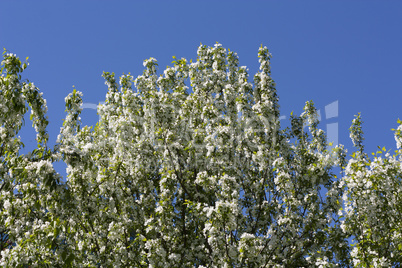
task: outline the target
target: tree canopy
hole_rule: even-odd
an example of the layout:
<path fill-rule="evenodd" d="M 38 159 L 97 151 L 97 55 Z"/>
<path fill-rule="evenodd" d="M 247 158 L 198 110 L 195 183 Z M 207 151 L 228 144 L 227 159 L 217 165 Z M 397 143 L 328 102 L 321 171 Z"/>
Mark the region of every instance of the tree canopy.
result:
<path fill-rule="evenodd" d="M 48 148 L 46 101 L 35 84 L 21 78 L 21 73 L 28 66 L 15 55 L 5 52 L 1 64 L 0 97 L 0 189 L 1 265 L 5 267 L 293 267 L 345 267 L 400 266 L 402 259 L 402 121 L 394 132 L 398 149 L 393 156 L 383 150 L 370 157 L 364 152 L 361 115 L 352 122 L 351 135 L 356 150 L 349 159 L 343 145 L 328 150 L 325 133 L 320 128 L 317 112 L 312 101 L 306 102 L 302 115 L 291 115 L 289 128 L 280 127 L 278 97 L 270 69 L 270 53 L 263 45 L 258 51 L 259 69 L 251 82 L 246 68 L 239 65 L 237 54 L 217 44 L 211 48 L 200 44 L 195 62 L 177 58 L 161 74 L 157 73 L 158 62 L 153 58 L 144 61 L 144 73 L 136 78 L 128 74 L 116 79 L 114 73 L 102 73 L 108 88 L 105 103 L 98 106 L 99 122 L 94 126 L 83 126 L 80 119 L 84 95 L 76 89 L 65 98 L 67 114 L 54 148 Z M 26 154 L 20 152 L 23 143 L 17 135 L 24 123 L 24 114 L 30 110 L 32 123 L 37 133 L 37 148 Z M 58 160 L 67 164 L 67 177 L 63 178 L 53 167 Z M 337 177 L 335 170 L 338 166 L 342 170 Z"/>

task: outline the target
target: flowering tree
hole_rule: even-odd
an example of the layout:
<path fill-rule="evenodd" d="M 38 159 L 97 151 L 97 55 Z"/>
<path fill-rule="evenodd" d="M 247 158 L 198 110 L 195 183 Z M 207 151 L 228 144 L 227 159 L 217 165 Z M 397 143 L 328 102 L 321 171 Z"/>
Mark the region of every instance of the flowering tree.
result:
<path fill-rule="evenodd" d="M 346 167 L 345 150 L 338 146 L 332 153 L 327 150 L 324 132 L 318 128 L 317 114 L 312 102 L 307 102 L 302 116 L 291 116 L 291 128 L 281 129 L 279 122 L 279 107 L 275 84 L 270 75 L 270 55 L 266 47 L 261 47 L 258 52 L 260 69 L 250 84 L 246 67 L 239 67 L 237 54 L 217 44 L 213 47 L 199 46 L 195 63 L 178 58 L 158 76 L 156 59 L 144 60 L 144 73 L 135 79 L 129 75 L 121 76 L 118 84 L 113 73 L 103 73 L 108 89 L 105 103 L 97 108 L 100 119 L 95 127 L 82 126 L 79 119 L 82 108 L 82 93 L 75 90 L 66 97 L 66 117 L 54 150 L 47 149 L 46 118 L 46 102 L 33 84 L 21 81 L 20 74 L 25 67 L 14 54 L 5 54 L 2 67 L 0 102 L 1 118 L 1 209 L 0 225 L 8 243 L 3 245 L 1 265 L 12 267 L 37 266 L 94 267 L 326 267 L 370 264 L 371 260 L 389 264 L 397 263 L 401 233 L 400 222 L 400 192 L 386 196 L 377 194 L 377 198 L 390 197 L 394 202 L 381 202 L 382 206 L 390 206 L 395 212 L 387 221 L 389 227 L 372 226 L 377 216 L 370 207 L 357 203 L 351 183 L 355 177 L 363 178 L 365 174 L 354 168 L 354 163 L 367 161 L 362 152 L 348 164 L 343 178 L 337 179 L 332 170 L 336 166 Z M 18 154 L 22 143 L 17 136 L 29 105 L 32 119 L 37 133 L 38 148 L 26 155 Z M 67 163 L 67 177 L 64 181 L 53 167 L 55 160 Z M 376 247 L 367 244 L 367 229 L 381 239 L 374 241 Z M 373 217 L 366 229 L 356 225 L 362 218 Z M 392 158 L 395 172 L 400 175 L 400 159 Z M 358 242 L 351 252 L 347 238 L 354 236 Z M 392 186 L 401 188 L 399 175 L 393 177 Z M 393 229 L 388 240 L 384 240 L 381 233 Z M 384 167 L 392 162 L 376 162 L 378 167 Z M 388 252 L 396 257 L 384 259 Z M 387 247 L 390 240 L 394 246 Z"/>
<path fill-rule="evenodd" d="M 355 243 L 351 253 L 354 265 L 358 267 L 388 267 L 395 266 L 399 267 L 402 263 L 402 152 L 401 148 L 402 136 L 402 122 L 398 120 L 399 128 L 394 132 L 398 150 L 392 156 L 383 148 L 376 153 L 371 153 L 374 157 L 371 161 L 364 152 L 363 139 L 363 133 L 361 129 L 362 120 L 359 114 L 353 121 L 351 129 L 351 138 L 357 150 L 347 164 L 341 183 L 344 189 L 343 197 L 345 206 L 343 213 L 345 220 L 342 225 L 343 230 L 354 237 Z"/>
<path fill-rule="evenodd" d="M 0 160 L 1 195 L 0 204 L 2 212 L 0 217 L 2 261 L 3 266 L 18 266 L 31 263 L 46 263 L 53 254 L 53 248 L 61 244 L 58 240 L 60 236 L 54 232 L 58 227 L 48 225 L 56 223 L 58 215 L 55 211 L 60 202 L 56 202 L 58 195 L 62 193 L 64 188 L 60 183 L 60 177 L 53 168 L 52 162 L 54 162 L 52 151 L 47 148 L 48 133 L 46 133 L 47 119 L 45 115 L 47 111 L 46 103 L 38 89 L 33 83 L 21 80 L 21 73 L 27 66 L 26 62 L 22 64 L 15 54 L 4 53 L 4 59 L 1 63 L 0 98 Z M 17 134 L 24 123 L 24 115 L 30 107 L 32 124 L 36 131 L 37 148 L 27 155 L 22 155 L 18 152 L 24 145 Z"/>

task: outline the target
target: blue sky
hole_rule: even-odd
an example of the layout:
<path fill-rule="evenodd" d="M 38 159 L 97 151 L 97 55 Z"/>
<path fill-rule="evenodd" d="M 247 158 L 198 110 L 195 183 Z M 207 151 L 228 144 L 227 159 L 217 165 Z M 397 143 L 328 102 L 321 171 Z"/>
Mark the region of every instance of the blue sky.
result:
<path fill-rule="evenodd" d="M 282 115 L 288 118 L 292 110 L 300 114 L 306 101 L 313 100 L 322 115 L 322 127 L 325 131 L 328 124 L 338 124 L 338 140 L 352 151 L 348 129 L 355 114 L 361 111 L 364 123 L 365 141 L 367 153 L 376 150 L 378 146 L 395 149 L 395 142 L 391 128 L 397 128 L 397 118 L 402 119 L 402 1 L 391 0 L 383 1 L 232 1 L 88 1 L 28 1 L 2 0 L 0 4 L 0 45 L 23 59 L 29 56 L 30 66 L 23 75 L 41 89 L 48 103 L 50 124 L 49 128 L 50 140 L 54 144 L 64 117 L 64 99 L 72 90 L 73 85 L 84 94 L 84 103 L 98 103 L 104 100 L 107 89 L 101 76 L 103 70 L 119 74 L 131 72 L 135 77 L 143 72 L 142 60 L 153 56 L 158 60 L 161 72 L 172 60 L 172 56 L 195 59 L 197 48 L 201 43 L 211 46 L 218 42 L 238 53 L 241 65 L 249 66 L 251 78 L 258 69 L 257 51 L 261 44 L 268 47 L 272 55 L 272 77 L 276 81 Z M 84 124 L 96 124 L 97 116 L 94 110 L 84 109 L 82 116 Z M 34 136 L 29 129 L 21 134 L 28 146 L 33 143 Z M 325 107 L 331 104 L 332 108 L 325 113 Z M 338 101 L 338 109 L 334 108 L 334 101 Z"/>

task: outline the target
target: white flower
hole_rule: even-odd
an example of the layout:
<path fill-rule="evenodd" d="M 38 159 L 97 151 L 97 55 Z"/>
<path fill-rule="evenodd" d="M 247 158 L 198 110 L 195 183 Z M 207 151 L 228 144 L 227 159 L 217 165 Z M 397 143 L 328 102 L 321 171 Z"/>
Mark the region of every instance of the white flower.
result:
<path fill-rule="evenodd" d="M 82 250 L 84 243 L 83 241 L 79 241 L 78 245 L 78 249 L 81 250 Z"/>
<path fill-rule="evenodd" d="M 4 207 L 6 210 L 10 210 L 9 209 L 11 206 L 11 202 L 10 204 L 9 200 L 5 200 L 4 203 Z"/>

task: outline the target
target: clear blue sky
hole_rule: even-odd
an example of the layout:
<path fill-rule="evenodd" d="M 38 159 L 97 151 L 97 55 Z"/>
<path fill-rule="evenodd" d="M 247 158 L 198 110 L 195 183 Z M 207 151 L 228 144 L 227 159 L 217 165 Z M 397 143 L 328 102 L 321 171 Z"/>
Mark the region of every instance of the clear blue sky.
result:
<path fill-rule="evenodd" d="M 241 65 L 249 66 L 251 78 L 258 69 L 257 51 L 261 44 L 267 46 L 272 54 L 272 75 L 277 84 L 282 114 L 288 118 L 292 110 L 300 114 L 306 100 L 313 100 L 323 116 L 321 127 L 325 130 L 327 124 L 339 123 L 339 142 L 351 149 L 348 129 L 355 114 L 362 112 L 367 152 L 376 150 L 377 145 L 395 148 L 395 143 L 391 129 L 397 127 L 397 119 L 402 117 L 402 1 L 362 1 L 207 1 L 74 1 L 31 1 L 1 0 L 0 5 L 0 45 L 23 59 L 29 56 L 30 65 L 23 76 L 34 83 L 43 91 L 48 103 L 50 124 L 49 132 L 51 143 L 55 141 L 64 117 L 64 99 L 72 90 L 73 85 L 84 94 L 84 103 L 98 103 L 104 100 L 107 89 L 101 76 L 103 70 L 119 74 L 131 72 L 135 77 L 143 72 L 142 60 L 153 56 L 159 61 L 160 71 L 172 61 L 172 55 L 195 60 L 197 47 L 201 43 L 211 46 L 217 41 L 238 53 Z M 84 109 L 82 116 L 84 124 L 94 124 L 97 118 L 95 110 Z M 338 100 L 338 112 L 330 119 L 324 112 L 325 106 Z M 22 137 L 30 136 L 30 131 L 24 131 Z M 29 145 L 34 135 L 24 141 Z"/>

